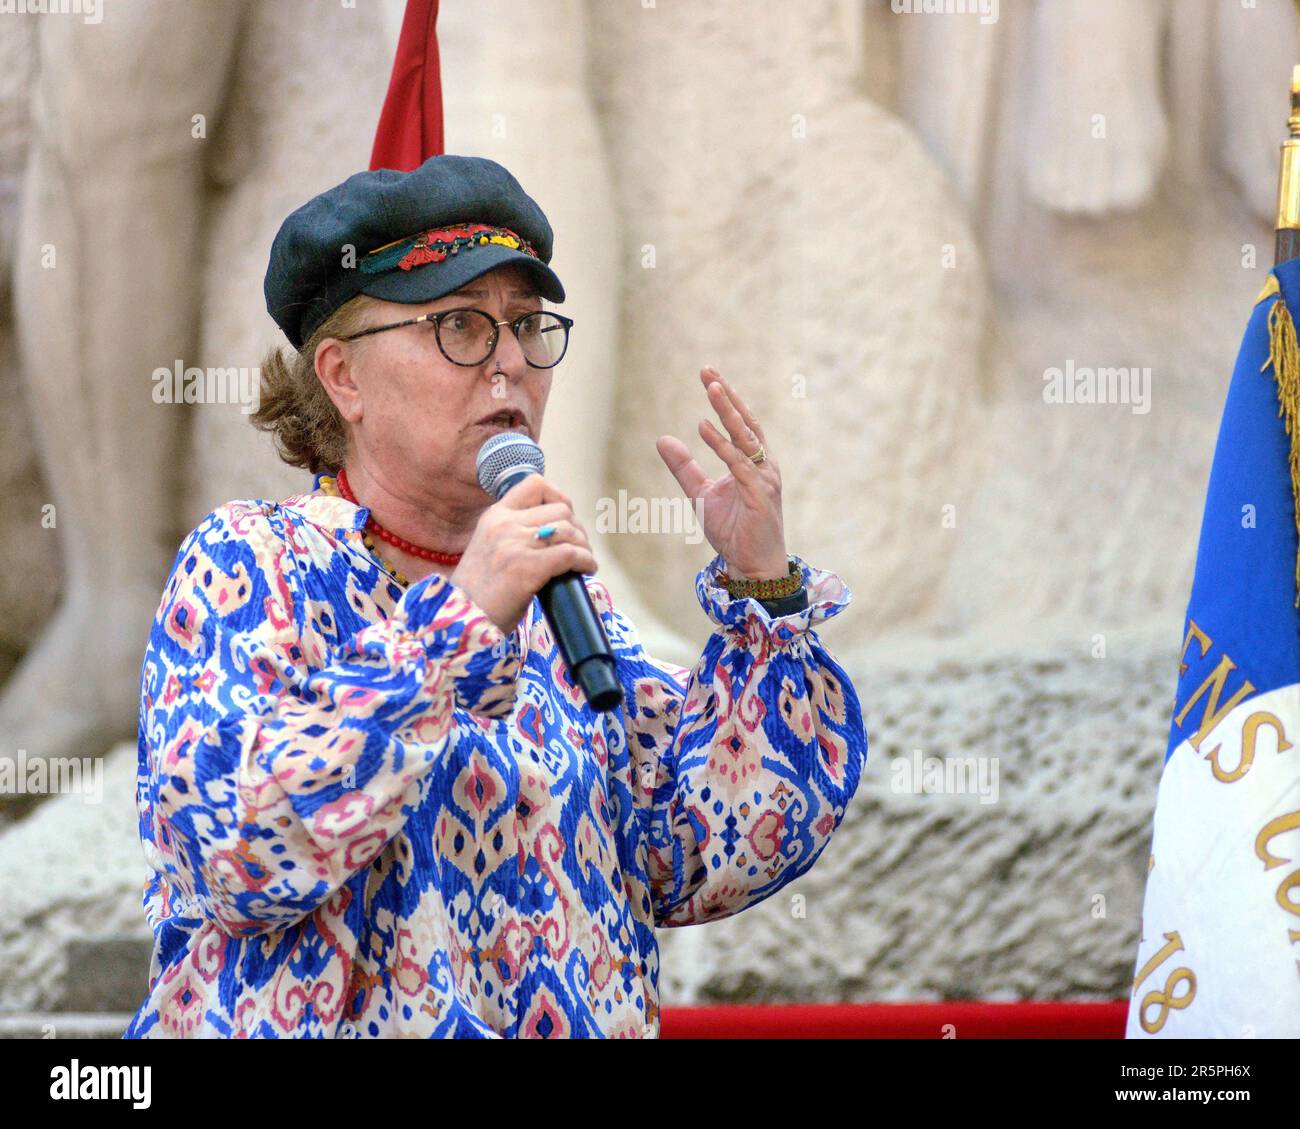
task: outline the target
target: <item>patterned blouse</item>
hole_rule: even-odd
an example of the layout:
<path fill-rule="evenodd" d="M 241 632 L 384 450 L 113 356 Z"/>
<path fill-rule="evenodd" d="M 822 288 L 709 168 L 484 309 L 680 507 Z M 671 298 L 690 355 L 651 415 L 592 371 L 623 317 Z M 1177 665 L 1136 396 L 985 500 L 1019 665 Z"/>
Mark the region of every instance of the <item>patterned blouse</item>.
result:
<path fill-rule="evenodd" d="M 856 692 L 811 625 L 843 610 L 852 594 L 837 576 L 799 562 L 810 608 L 773 620 L 755 599 L 731 599 L 716 581 L 721 556 L 698 573 L 695 590 L 715 628 L 693 670 L 650 658 L 598 579 L 585 580 L 616 657 L 625 702 L 616 712 L 594 713 L 569 678 L 537 599 L 516 631 L 504 635 L 457 586 L 434 572 L 402 589 L 361 544 L 368 509 L 315 492 L 275 501 L 233 501 L 214 510 L 181 544 L 152 627 L 142 669 L 137 802 L 147 873 L 143 908 L 155 938 L 148 994 L 123 1037 L 657 1037 L 659 1028 L 657 928 L 697 924 L 732 915 L 773 894 L 812 866 L 844 815 L 865 763 L 867 740 Z"/>

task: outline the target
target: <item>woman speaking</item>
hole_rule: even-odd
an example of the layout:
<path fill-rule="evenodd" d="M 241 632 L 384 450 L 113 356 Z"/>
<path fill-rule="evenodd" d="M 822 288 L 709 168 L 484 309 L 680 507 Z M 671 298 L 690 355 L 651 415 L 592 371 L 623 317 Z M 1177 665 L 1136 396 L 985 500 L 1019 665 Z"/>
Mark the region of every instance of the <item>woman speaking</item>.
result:
<path fill-rule="evenodd" d="M 410 172 L 361 172 L 290 214 L 275 237 L 265 283 L 268 310 L 297 351 L 265 361 L 258 425 L 272 432 L 284 460 L 315 474 L 312 491 L 279 501 L 233 501 L 217 508 L 182 542 L 163 594 L 143 661 L 137 798 L 148 876 L 143 905 L 155 938 L 148 993 L 124 1037 L 654 1037 L 659 1033 L 657 927 L 697 924 L 734 914 L 772 894 L 810 868 L 844 815 L 866 760 L 866 732 L 855 691 L 812 628 L 850 601 L 841 579 L 786 554 L 779 471 L 759 424 L 716 370 L 702 370 L 703 391 L 726 432 L 702 423 L 700 434 L 728 471 L 710 479 L 675 437 L 660 438 L 659 453 L 701 515 L 715 558 L 696 576 L 696 594 L 715 628 L 693 670 L 653 659 L 612 603 L 570 499 L 540 473 L 520 479 L 496 502 L 479 484 L 475 460 L 486 439 L 508 429 L 539 438 L 553 367 L 563 359 L 573 321 L 543 306 L 563 301 L 547 218 L 509 172 L 491 160 L 442 154 Z M 595 712 L 571 678 L 536 595 L 550 578 L 581 573 L 615 660 L 621 703 Z"/>

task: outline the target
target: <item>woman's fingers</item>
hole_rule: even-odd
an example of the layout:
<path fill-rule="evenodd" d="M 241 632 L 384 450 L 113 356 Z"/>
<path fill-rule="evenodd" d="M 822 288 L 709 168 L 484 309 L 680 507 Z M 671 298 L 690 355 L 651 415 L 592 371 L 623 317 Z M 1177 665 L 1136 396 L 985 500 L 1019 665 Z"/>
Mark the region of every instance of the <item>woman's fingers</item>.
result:
<path fill-rule="evenodd" d="M 512 523 L 531 532 L 535 528 L 545 524 L 565 520 L 574 520 L 572 508 L 567 502 L 550 502 L 518 511 L 511 517 Z"/>
<path fill-rule="evenodd" d="M 701 436 L 710 447 L 723 461 L 737 480 L 752 483 L 759 481 L 758 467 L 708 420 L 701 420 L 699 427 Z"/>
<path fill-rule="evenodd" d="M 550 513 L 552 506 L 542 506 L 521 513 L 523 519 L 518 528 L 522 543 L 519 550 L 532 558 L 535 554 L 544 554 L 544 559 L 538 563 L 543 580 L 570 569 L 587 574 L 597 572 L 597 564 L 585 530 L 571 513 Z M 546 538 L 537 537 L 537 531 L 548 526 L 553 530 Z"/>
<path fill-rule="evenodd" d="M 693 501 L 710 485 L 710 480 L 682 441 L 671 435 L 664 435 L 659 438 L 656 444 L 657 450 L 666 465 L 689 499 Z"/>
<path fill-rule="evenodd" d="M 537 525 L 529 524 L 522 529 L 526 538 L 536 547 L 544 547 L 551 544 L 572 543 L 587 546 L 586 532 L 581 530 L 574 521 L 562 518 L 557 518 Z M 554 531 L 545 538 L 536 536 L 539 530 L 548 527 Z"/>
<path fill-rule="evenodd" d="M 588 574 L 597 572 L 597 563 L 585 537 L 569 522 L 556 523 L 556 532 L 546 539 L 532 539 L 532 543 L 523 551 L 537 562 L 545 579 L 571 569 Z"/>
<path fill-rule="evenodd" d="M 713 381 L 708 384 L 707 392 L 710 403 L 717 413 L 729 436 L 732 444 L 747 456 L 757 452 L 760 441 L 741 416 L 722 384 L 718 381 Z"/>
<path fill-rule="evenodd" d="M 525 509 L 542 504 L 558 502 L 572 506 L 572 499 L 561 491 L 540 474 L 530 474 L 512 487 L 497 503 L 513 509 Z"/>
<path fill-rule="evenodd" d="M 735 478 L 754 483 L 764 480 L 751 456 L 767 445 L 762 429 L 739 395 L 711 365 L 701 369 L 701 378 L 711 405 L 728 431 L 726 437 L 709 420 L 701 420 L 699 427 L 701 437 L 722 460 Z M 713 483 L 684 444 L 674 436 L 664 435 L 659 438 L 656 445 L 659 454 L 690 500 L 694 500 Z M 763 464 L 775 469 L 770 453 Z"/>
<path fill-rule="evenodd" d="M 706 385 L 715 383 L 721 386 L 731 405 L 745 425 L 756 438 L 759 443 L 765 444 L 766 440 L 761 427 L 740 396 L 737 390 L 713 367 L 707 365 L 701 372 Z"/>
<path fill-rule="evenodd" d="M 553 576 L 569 571 L 593 575 L 598 567 L 584 527 L 574 516 L 571 499 L 542 476 L 534 474 L 527 477 L 510 489 L 499 502 L 497 542 L 507 555 L 505 559 L 519 559 L 538 585 Z M 547 538 L 537 538 L 536 532 L 547 525 L 555 529 Z"/>

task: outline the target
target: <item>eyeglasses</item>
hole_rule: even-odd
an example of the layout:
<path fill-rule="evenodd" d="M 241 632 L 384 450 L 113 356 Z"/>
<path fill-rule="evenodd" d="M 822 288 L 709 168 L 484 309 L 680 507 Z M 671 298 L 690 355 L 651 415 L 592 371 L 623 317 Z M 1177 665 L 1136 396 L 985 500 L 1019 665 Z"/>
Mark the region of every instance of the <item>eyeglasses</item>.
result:
<path fill-rule="evenodd" d="M 490 358 L 498 343 L 500 326 L 508 325 L 517 338 L 526 361 L 531 367 L 550 368 L 558 364 L 566 352 L 572 319 L 551 311 L 534 311 L 523 314 L 511 321 L 497 321 L 484 311 L 472 308 L 458 308 L 426 314 L 399 322 L 367 329 L 339 339 L 348 341 L 379 332 L 425 322 L 432 324 L 439 349 L 450 362 L 465 367 L 476 367 Z"/>

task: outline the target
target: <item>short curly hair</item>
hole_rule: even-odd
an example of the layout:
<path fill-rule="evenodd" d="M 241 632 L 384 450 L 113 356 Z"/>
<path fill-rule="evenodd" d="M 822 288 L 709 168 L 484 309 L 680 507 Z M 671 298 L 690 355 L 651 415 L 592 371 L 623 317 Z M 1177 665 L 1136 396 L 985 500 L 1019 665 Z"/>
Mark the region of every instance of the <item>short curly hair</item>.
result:
<path fill-rule="evenodd" d="M 296 353 L 273 348 L 262 361 L 259 408 L 249 417 L 254 426 L 271 433 L 281 459 L 289 465 L 307 469 L 313 474 L 345 465 L 348 453 L 348 437 L 343 419 L 318 378 L 314 362 L 315 351 L 321 341 L 329 337 L 344 337 L 367 328 L 365 314 L 375 300 L 365 295 L 356 295 L 330 314 Z"/>

